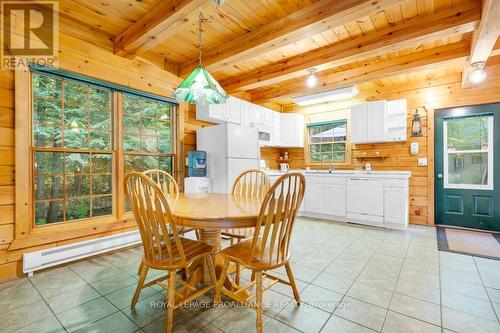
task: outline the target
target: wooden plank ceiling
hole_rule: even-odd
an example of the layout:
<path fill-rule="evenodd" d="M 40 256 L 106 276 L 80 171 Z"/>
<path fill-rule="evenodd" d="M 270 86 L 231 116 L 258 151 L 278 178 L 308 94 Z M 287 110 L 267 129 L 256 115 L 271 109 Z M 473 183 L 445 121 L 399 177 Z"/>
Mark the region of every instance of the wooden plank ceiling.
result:
<path fill-rule="evenodd" d="M 92 31 L 91 43 L 101 39 L 118 55 L 130 58 L 137 58 L 157 65 L 179 77 L 184 78 L 198 62 L 197 33 L 199 9 L 211 22 L 204 25 L 203 44 L 203 63 L 230 93 L 245 91 L 258 103 L 273 102 L 284 105 L 290 103 L 290 97 L 342 86 L 370 82 L 379 84 L 392 78 L 399 80 L 430 71 L 461 71 L 468 60 L 474 31 L 478 37 L 483 8 L 481 0 L 297 0 L 282 1 L 262 0 L 228 0 L 219 7 L 209 0 L 60 0 L 60 8 L 63 19 L 83 26 Z M 319 86 L 311 90 L 305 87 L 304 82 L 310 68 L 318 69 Z M 499 26 L 488 25 L 489 45 L 497 52 L 491 41 Z M 487 5 L 493 8 L 500 6 L 499 0 L 488 0 Z"/>

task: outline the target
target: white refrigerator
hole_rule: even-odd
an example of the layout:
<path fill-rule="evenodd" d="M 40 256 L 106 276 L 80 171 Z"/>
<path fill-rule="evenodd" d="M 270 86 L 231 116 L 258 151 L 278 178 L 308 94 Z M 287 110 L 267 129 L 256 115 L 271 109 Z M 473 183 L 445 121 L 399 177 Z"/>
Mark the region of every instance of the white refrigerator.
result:
<path fill-rule="evenodd" d="M 211 178 L 211 191 L 217 193 L 226 193 L 230 192 L 231 186 L 236 177 L 244 170 L 259 168 L 260 152 L 259 145 L 258 130 L 255 128 L 248 128 L 233 124 L 227 123 L 216 125 L 197 129 L 197 150 L 202 150 L 207 152 L 207 177 Z"/>

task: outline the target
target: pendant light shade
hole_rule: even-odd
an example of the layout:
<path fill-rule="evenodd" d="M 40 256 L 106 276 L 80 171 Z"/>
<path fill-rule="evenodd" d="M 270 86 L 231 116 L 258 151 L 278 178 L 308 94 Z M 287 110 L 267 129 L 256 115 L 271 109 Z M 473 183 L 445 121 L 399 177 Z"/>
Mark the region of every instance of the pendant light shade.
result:
<path fill-rule="evenodd" d="M 207 21 L 200 11 L 199 18 L 199 40 L 198 44 L 199 52 L 199 64 L 193 71 L 180 85 L 173 93 L 173 97 L 180 102 L 183 102 L 191 104 L 221 104 L 225 103 L 229 96 L 220 85 L 201 64 L 202 52 L 202 23 Z"/>
<path fill-rule="evenodd" d="M 203 66 L 197 66 L 193 71 L 181 84 L 173 93 L 173 97 L 180 102 L 183 102 L 191 104 L 224 104 L 229 97 L 220 85 L 209 73 Z"/>

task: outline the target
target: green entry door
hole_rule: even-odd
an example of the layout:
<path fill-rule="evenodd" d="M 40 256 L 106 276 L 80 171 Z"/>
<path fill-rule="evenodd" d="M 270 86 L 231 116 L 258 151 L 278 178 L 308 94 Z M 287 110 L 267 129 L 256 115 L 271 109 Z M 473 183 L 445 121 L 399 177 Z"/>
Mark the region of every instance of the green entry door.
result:
<path fill-rule="evenodd" d="M 500 103 L 436 110 L 435 117 L 435 194 L 436 224 L 449 225 L 495 231 L 500 231 Z"/>

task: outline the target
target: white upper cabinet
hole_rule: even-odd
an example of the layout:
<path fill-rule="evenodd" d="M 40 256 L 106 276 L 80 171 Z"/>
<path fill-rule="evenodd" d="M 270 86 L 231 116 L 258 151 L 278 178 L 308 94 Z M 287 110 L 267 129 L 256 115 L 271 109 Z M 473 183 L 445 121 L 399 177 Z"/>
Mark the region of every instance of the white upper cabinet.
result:
<path fill-rule="evenodd" d="M 356 144 L 397 141 L 406 141 L 406 100 L 387 101 L 384 100 L 364 103 L 351 106 L 351 143 Z"/>
<path fill-rule="evenodd" d="M 387 103 L 385 100 L 368 102 L 367 113 L 367 127 L 368 131 L 367 135 L 370 142 L 381 142 L 385 141 L 386 133 L 386 115 Z"/>
<path fill-rule="evenodd" d="M 407 137 L 407 99 L 398 99 L 398 100 L 387 101 L 387 128 L 386 141 L 406 141 Z"/>
<path fill-rule="evenodd" d="M 251 114 L 252 114 L 251 122 L 254 126 L 255 125 L 263 124 L 264 119 L 263 116 L 263 107 L 258 105 L 252 104 L 252 110 Z"/>
<path fill-rule="evenodd" d="M 280 146 L 285 147 L 304 147 L 304 119 L 303 115 L 294 113 L 281 113 L 281 121 Z"/>
<path fill-rule="evenodd" d="M 224 104 L 196 105 L 196 116 L 197 120 L 210 122 L 218 124 L 227 122 L 237 124 L 246 127 L 251 127 L 258 128 L 260 132 L 269 133 L 270 140 L 261 142 L 261 146 L 292 147 L 304 147 L 304 115 L 291 113 L 287 114 L 281 113 L 275 111 L 231 96 Z"/>
<path fill-rule="evenodd" d="M 196 105 L 196 116 L 197 120 L 207 121 L 219 124 L 221 123 L 228 122 L 237 124 L 241 124 L 241 102 L 238 98 L 231 97 L 223 104 Z"/>
<path fill-rule="evenodd" d="M 280 146 L 281 144 L 281 113 L 277 112 L 272 112 L 273 118 L 273 134 L 274 132 L 272 143 L 273 146 Z"/>
<path fill-rule="evenodd" d="M 358 104 L 351 107 L 351 143 L 356 144 L 360 143 L 364 143 L 368 141 L 367 136 L 367 102 L 362 104 Z"/>
<path fill-rule="evenodd" d="M 273 115 L 274 111 L 270 109 L 266 108 L 262 108 L 262 111 L 263 125 L 267 127 L 273 127 Z"/>

